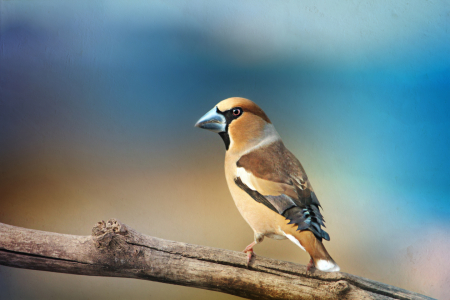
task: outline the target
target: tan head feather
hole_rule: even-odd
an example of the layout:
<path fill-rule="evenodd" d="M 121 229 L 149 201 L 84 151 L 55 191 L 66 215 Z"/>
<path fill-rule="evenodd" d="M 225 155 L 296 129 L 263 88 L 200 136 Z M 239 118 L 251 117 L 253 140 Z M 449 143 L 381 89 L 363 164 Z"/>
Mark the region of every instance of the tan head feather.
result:
<path fill-rule="evenodd" d="M 238 107 L 242 108 L 244 112 L 250 113 L 255 115 L 259 117 L 268 123 L 271 123 L 271 121 L 260 107 L 252 101 L 248 99 L 239 97 L 233 97 L 224 100 L 218 103 L 217 106 L 219 110 L 223 112 L 233 108 Z"/>
<path fill-rule="evenodd" d="M 231 122 L 228 126 L 228 132 L 231 142 L 229 152 L 242 152 L 257 144 L 267 137 L 273 131 L 274 135 L 278 136 L 272 125 L 270 120 L 261 108 L 252 101 L 244 98 L 236 97 L 232 97 L 224 100 L 217 104 L 218 109 L 223 112 L 238 107 L 244 111 L 241 116 Z"/>

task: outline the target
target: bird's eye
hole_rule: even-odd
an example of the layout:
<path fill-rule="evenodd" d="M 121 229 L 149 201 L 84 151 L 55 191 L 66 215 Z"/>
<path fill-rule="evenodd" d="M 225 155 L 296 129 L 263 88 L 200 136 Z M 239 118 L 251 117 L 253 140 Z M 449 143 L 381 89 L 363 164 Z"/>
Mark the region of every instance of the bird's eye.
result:
<path fill-rule="evenodd" d="M 241 115 L 242 111 L 240 108 L 234 108 L 232 111 L 232 112 L 234 116 L 238 116 Z"/>

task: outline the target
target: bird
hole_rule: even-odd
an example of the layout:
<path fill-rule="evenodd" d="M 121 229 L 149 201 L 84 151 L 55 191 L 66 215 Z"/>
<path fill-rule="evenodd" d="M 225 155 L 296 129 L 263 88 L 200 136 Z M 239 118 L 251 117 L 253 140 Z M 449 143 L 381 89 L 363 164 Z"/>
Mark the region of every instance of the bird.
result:
<path fill-rule="evenodd" d="M 305 171 L 298 159 L 286 148 L 272 123 L 263 110 L 255 103 L 249 99 L 238 97 L 233 97 L 221 101 L 197 121 L 195 127 L 206 129 L 219 134 L 225 144 L 226 151 L 225 158 L 225 176 L 232 197 L 241 215 L 254 231 L 254 241 L 245 248 L 243 252 L 247 254 L 247 267 L 254 254 L 253 247 L 263 241 L 265 237 L 277 240 L 288 239 L 308 253 L 311 258 L 307 266 L 307 272 L 314 268 L 327 272 L 338 272 L 340 268 L 331 257 L 323 245 L 322 240 L 330 240 L 329 234 L 323 230 L 324 224 L 324 219 L 320 211 L 321 206 L 307 176 Z"/>

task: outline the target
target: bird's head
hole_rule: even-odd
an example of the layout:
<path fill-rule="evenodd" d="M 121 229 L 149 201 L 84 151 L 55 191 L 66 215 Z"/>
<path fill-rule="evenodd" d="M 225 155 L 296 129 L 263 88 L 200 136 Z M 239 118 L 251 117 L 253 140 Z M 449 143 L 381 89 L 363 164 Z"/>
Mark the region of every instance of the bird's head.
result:
<path fill-rule="evenodd" d="M 199 119 L 195 126 L 201 128 L 216 132 L 221 136 L 224 141 L 227 150 L 240 151 L 259 143 L 264 139 L 274 134 L 278 136 L 269 119 L 262 109 L 252 101 L 244 98 L 234 97 L 223 100 L 212 109 Z"/>

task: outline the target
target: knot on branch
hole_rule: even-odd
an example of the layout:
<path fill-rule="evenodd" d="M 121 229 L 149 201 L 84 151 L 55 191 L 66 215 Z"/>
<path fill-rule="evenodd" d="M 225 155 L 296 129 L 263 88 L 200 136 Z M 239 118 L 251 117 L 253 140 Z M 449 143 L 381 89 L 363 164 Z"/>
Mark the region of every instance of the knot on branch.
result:
<path fill-rule="evenodd" d="M 344 280 L 339 280 L 339 281 L 328 284 L 327 289 L 332 293 L 337 295 L 341 295 L 349 291 L 350 290 L 350 286 L 348 282 Z"/>
<path fill-rule="evenodd" d="M 95 225 L 92 230 L 92 234 L 95 239 L 96 245 L 99 248 L 104 248 L 109 246 L 114 236 L 119 235 L 126 235 L 128 232 L 126 225 L 122 223 L 116 219 L 111 219 L 106 222 L 102 220 Z"/>

